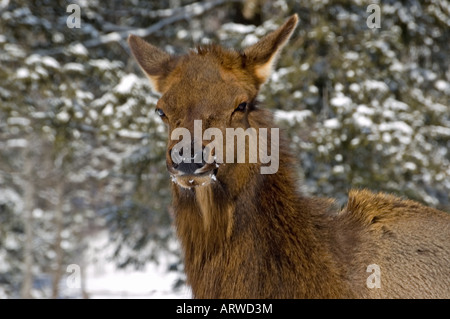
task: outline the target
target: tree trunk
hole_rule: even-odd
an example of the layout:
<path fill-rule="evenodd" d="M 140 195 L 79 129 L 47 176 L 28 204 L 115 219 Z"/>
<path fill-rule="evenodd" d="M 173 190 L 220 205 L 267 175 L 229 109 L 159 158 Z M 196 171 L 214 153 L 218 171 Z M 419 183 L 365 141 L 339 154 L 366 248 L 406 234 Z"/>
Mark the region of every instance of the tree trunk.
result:
<path fill-rule="evenodd" d="M 85 299 L 89 299 L 89 294 L 87 293 L 86 286 L 86 276 L 85 272 L 86 262 L 84 255 L 84 248 L 81 256 L 80 275 L 80 281 L 82 298 Z"/>
<path fill-rule="evenodd" d="M 33 216 L 32 216 L 34 205 L 34 195 L 35 191 L 33 173 L 33 156 L 31 148 L 34 146 L 31 138 L 29 141 L 30 145 L 28 151 L 25 156 L 24 170 L 25 178 L 24 177 L 25 184 L 23 189 L 24 193 L 24 221 L 25 237 L 24 248 L 23 281 L 21 289 L 21 298 L 28 299 L 32 298 L 33 272 L 32 274 L 33 258 Z"/>
<path fill-rule="evenodd" d="M 59 294 L 59 285 L 62 275 L 63 269 L 63 262 L 64 252 L 61 246 L 62 239 L 63 223 L 63 212 L 64 190 L 64 184 L 61 179 L 57 183 L 57 189 L 58 199 L 55 212 L 54 221 L 54 226 L 56 230 L 56 234 L 55 238 L 54 247 L 56 255 L 55 261 L 55 265 L 52 276 L 52 298 L 54 299 L 58 298 Z"/>

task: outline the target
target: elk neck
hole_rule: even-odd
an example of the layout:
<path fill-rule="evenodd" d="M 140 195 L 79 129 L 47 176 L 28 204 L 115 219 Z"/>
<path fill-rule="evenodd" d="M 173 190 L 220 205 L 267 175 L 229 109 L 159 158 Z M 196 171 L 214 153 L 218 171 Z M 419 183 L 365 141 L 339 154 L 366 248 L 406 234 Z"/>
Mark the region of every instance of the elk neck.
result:
<path fill-rule="evenodd" d="M 269 292 L 278 295 L 292 296 L 297 287 L 291 291 L 277 291 L 277 287 L 262 288 L 265 276 L 279 276 L 269 284 L 287 287 L 284 283 L 292 281 L 304 286 L 305 296 L 309 290 L 317 293 L 330 294 L 333 289 L 320 283 L 328 276 L 338 276 L 336 268 L 327 249 L 328 241 L 321 237 L 321 221 L 316 216 L 332 208 L 332 202 L 306 198 L 299 193 L 294 160 L 285 143 L 280 143 L 280 158 L 279 171 L 275 174 L 259 174 L 259 165 L 244 165 L 238 166 L 225 176 L 218 175 L 217 181 L 206 186 L 186 189 L 173 185 L 175 217 L 175 226 L 184 252 L 185 266 L 188 282 L 192 287 L 195 297 L 220 297 L 208 293 L 218 291 L 217 286 L 226 286 L 225 278 L 235 282 L 232 295 L 253 295 L 252 289 L 265 297 Z M 231 291 L 222 288 L 223 294 Z M 245 274 L 251 269 L 257 272 Z M 308 272 L 308 278 L 300 277 Z M 265 272 L 270 270 L 275 271 L 270 274 Z M 329 289 L 325 293 L 322 289 Z"/>

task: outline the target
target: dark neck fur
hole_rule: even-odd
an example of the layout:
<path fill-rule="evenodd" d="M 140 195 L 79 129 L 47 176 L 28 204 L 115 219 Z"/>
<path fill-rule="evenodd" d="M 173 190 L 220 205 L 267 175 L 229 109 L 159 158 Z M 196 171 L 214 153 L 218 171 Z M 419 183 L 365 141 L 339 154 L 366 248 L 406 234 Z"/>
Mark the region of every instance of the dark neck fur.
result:
<path fill-rule="evenodd" d="M 270 175 L 252 174 L 246 185 L 236 194 L 233 189 L 235 185 L 220 180 L 208 186 L 191 189 L 181 189 L 175 184 L 173 188 L 177 231 L 184 253 L 187 278 L 195 298 L 255 298 L 332 297 L 337 287 L 333 287 L 331 278 L 339 276 L 327 251 L 327 240 L 321 240 L 320 223 L 316 216 L 330 209 L 330 202 L 305 198 L 298 193 L 296 179 L 292 177 L 295 170 L 292 166 L 293 160 L 283 142 L 280 148 L 280 165 L 278 173 Z M 323 283 L 329 279 L 330 287 Z M 202 208 L 201 205 L 210 205 Z"/>

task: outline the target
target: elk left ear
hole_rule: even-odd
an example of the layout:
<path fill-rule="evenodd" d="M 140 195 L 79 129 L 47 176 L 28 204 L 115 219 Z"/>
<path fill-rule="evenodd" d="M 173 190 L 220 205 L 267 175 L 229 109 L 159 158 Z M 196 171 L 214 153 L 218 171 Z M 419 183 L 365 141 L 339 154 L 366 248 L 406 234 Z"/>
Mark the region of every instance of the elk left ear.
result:
<path fill-rule="evenodd" d="M 245 63 L 246 67 L 252 68 L 255 76 L 260 85 L 267 81 L 271 73 L 277 59 L 278 54 L 289 39 L 298 23 L 298 18 L 297 14 L 293 14 L 281 27 L 267 35 L 255 44 L 245 49 L 244 52 L 246 58 Z"/>
<path fill-rule="evenodd" d="M 140 37 L 133 35 L 129 35 L 128 41 L 131 51 L 136 60 L 141 68 L 148 77 L 153 88 L 156 92 L 163 93 L 165 89 L 165 80 L 174 67 L 175 60 L 171 57 L 171 55 L 156 47 L 148 43 Z"/>

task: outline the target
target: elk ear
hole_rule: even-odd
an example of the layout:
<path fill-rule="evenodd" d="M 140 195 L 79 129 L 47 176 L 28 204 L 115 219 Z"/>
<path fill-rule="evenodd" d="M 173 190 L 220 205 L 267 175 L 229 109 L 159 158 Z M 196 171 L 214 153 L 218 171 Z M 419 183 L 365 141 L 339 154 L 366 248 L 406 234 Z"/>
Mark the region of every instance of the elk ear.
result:
<path fill-rule="evenodd" d="M 254 74 L 260 85 L 264 83 L 269 77 L 275 64 L 278 54 L 289 39 L 295 28 L 298 22 L 298 18 L 297 14 L 293 14 L 281 27 L 267 35 L 255 44 L 245 49 L 244 52 L 246 58 L 245 65 L 253 70 Z"/>
<path fill-rule="evenodd" d="M 165 80 L 167 76 L 174 68 L 174 60 L 171 55 L 150 44 L 138 36 L 130 35 L 128 38 L 128 43 L 131 49 L 131 52 L 141 68 L 149 79 L 153 89 L 159 93 L 164 93 Z"/>

